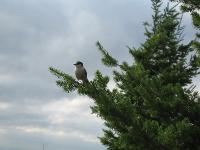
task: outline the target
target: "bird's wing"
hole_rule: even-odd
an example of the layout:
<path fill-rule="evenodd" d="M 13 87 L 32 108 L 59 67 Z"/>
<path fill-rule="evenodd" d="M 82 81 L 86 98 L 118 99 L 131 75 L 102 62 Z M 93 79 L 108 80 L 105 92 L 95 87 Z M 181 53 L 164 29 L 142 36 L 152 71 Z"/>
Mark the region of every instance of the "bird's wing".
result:
<path fill-rule="evenodd" d="M 83 84 L 88 83 L 89 83 L 89 80 L 87 78 L 87 72 L 85 68 L 83 69 L 84 79 L 83 81 L 82 79 L 83 83 Z"/>
<path fill-rule="evenodd" d="M 87 79 L 87 72 L 85 68 L 84 67 L 83 72 L 84 74 Z"/>

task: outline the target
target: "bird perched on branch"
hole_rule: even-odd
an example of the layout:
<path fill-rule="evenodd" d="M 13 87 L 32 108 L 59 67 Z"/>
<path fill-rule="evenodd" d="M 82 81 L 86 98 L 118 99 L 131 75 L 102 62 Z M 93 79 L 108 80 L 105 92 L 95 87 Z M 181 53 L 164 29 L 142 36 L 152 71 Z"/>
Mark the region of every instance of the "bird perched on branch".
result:
<path fill-rule="evenodd" d="M 89 83 L 89 80 L 87 78 L 87 73 L 85 68 L 84 67 L 82 62 L 78 61 L 74 64 L 76 68 L 75 73 L 77 79 L 82 81 L 83 84 L 88 83 Z"/>

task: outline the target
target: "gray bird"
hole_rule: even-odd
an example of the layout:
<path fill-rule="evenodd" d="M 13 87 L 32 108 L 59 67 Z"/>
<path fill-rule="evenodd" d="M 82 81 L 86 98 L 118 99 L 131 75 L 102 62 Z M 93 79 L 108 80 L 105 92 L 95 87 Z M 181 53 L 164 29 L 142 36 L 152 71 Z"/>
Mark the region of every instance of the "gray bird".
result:
<path fill-rule="evenodd" d="M 78 61 L 74 64 L 76 68 L 75 73 L 77 79 L 82 81 L 83 84 L 88 83 L 89 83 L 89 80 L 87 78 L 87 73 L 85 68 L 84 67 L 82 62 Z"/>

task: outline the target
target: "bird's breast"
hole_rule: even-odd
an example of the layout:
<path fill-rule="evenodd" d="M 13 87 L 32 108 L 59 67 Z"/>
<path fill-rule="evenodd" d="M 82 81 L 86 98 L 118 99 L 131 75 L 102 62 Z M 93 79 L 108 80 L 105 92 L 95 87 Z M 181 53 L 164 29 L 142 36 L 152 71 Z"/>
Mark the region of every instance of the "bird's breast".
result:
<path fill-rule="evenodd" d="M 81 80 L 85 78 L 84 75 L 84 71 L 83 73 L 84 69 L 78 68 L 80 69 L 76 69 L 75 72 L 76 78 L 79 80 Z"/>

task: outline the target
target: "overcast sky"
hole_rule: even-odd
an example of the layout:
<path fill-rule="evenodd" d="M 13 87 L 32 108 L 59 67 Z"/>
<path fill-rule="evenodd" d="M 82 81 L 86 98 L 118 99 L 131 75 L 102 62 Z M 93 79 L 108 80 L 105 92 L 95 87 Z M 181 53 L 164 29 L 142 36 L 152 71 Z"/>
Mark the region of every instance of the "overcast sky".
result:
<path fill-rule="evenodd" d="M 102 135 L 103 121 L 91 114 L 90 107 L 93 103 L 89 98 L 78 96 L 76 92 L 68 94 L 64 93 L 62 89 L 58 88 L 55 83 L 55 77 L 49 73 L 48 67 L 52 66 L 73 75 L 74 69 L 73 63 L 79 60 L 83 61 L 88 71 L 89 79 L 92 79 L 97 68 L 105 74 L 110 74 L 109 70 L 101 65 L 100 59 L 100 55 L 94 43 L 99 40 L 110 52 L 115 57 L 121 61 L 125 60 L 131 62 L 126 45 L 138 47 L 145 39 L 144 34 L 143 21 L 151 21 L 151 5 L 150 0 L 0 0 L 0 102 L 0 150 L 42 150 L 42 145 L 45 144 L 45 150 L 103 150 L 106 148 L 101 145 L 97 137 Z M 184 15 L 183 25 L 186 25 L 185 32 L 185 40 L 187 41 L 195 36 L 192 28 L 189 15 Z M 200 79 L 195 79 L 196 84 Z M 112 83 L 109 84 L 112 88 Z"/>

